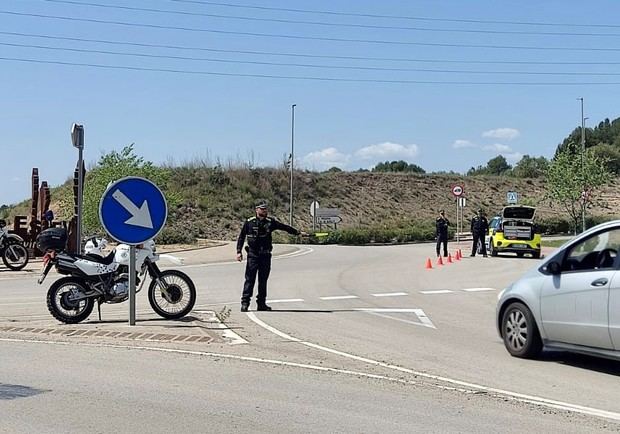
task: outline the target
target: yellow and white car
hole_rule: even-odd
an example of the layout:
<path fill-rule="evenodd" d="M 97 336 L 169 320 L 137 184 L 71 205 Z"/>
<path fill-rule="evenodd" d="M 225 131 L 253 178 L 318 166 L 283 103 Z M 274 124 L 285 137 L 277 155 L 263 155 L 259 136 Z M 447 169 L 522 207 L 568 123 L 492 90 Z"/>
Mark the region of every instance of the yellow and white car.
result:
<path fill-rule="evenodd" d="M 507 252 L 516 253 L 518 257 L 523 257 L 526 253 L 531 255 L 535 258 L 540 258 L 541 254 L 541 235 L 534 222 L 534 217 L 536 209 L 534 207 L 513 205 L 505 207 L 500 215 L 498 215 L 491 219 L 489 223 L 489 232 L 485 239 L 487 250 L 492 256 Z"/>

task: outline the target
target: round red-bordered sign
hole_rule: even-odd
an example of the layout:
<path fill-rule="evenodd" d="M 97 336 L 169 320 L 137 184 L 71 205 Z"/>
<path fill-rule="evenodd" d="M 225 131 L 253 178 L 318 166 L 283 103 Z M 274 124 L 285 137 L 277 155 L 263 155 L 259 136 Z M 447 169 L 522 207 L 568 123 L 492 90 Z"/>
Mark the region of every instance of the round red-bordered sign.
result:
<path fill-rule="evenodd" d="M 462 186 L 460 185 L 453 185 L 451 189 L 452 194 L 456 197 L 459 197 L 463 195 L 464 194 L 464 190 Z"/>

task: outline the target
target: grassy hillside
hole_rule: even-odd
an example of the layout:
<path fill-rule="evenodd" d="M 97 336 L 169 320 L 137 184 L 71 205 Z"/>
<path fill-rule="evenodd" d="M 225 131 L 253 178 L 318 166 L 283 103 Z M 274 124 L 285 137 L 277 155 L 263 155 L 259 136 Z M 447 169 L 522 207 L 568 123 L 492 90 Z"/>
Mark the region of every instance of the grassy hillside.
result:
<path fill-rule="evenodd" d="M 503 208 L 507 191 L 518 191 L 521 204 L 538 206 L 538 215 L 542 220 L 563 219 L 563 211 L 544 199 L 544 179 L 523 179 L 508 177 L 439 175 L 359 172 L 296 172 L 294 179 L 294 225 L 308 231 L 313 227 L 309 207 L 313 200 L 318 200 L 322 207 L 339 207 L 343 221 L 338 228 L 407 228 L 413 226 L 431 227 L 439 209 L 445 209 L 449 218 L 455 221 L 455 204 L 450 187 L 457 183 L 464 186 L 467 202 L 465 216 L 470 217 L 479 206 L 490 216 Z M 289 212 L 289 171 L 275 168 L 247 169 L 225 169 L 218 167 L 170 167 L 167 184 L 161 188 L 175 200 L 176 205 L 171 207 L 168 224 L 161 241 L 180 242 L 195 237 L 230 240 L 236 237 L 242 220 L 254 214 L 253 205 L 256 198 L 265 198 L 269 201 L 271 215 L 287 223 Z M 591 215 L 607 219 L 620 215 L 620 192 L 615 183 L 603 191 L 597 200 L 597 206 L 590 211 Z M 52 190 L 52 209 L 62 218 L 60 200 L 67 200 L 68 185 Z M 26 202 L 12 210 L 11 214 L 28 215 Z"/>

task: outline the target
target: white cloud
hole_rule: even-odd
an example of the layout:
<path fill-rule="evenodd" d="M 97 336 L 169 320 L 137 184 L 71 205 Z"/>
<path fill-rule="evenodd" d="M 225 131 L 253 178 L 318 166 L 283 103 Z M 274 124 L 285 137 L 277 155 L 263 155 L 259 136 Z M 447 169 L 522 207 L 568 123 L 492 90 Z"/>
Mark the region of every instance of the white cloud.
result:
<path fill-rule="evenodd" d="M 498 143 L 494 143 L 496 144 L 489 145 L 485 145 L 483 148 L 484 150 L 502 153 L 507 153 L 512 152 L 512 148 L 510 146 Z"/>
<path fill-rule="evenodd" d="M 452 147 L 455 149 L 464 148 L 469 148 L 476 147 L 478 146 L 468 140 L 458 139 L 453 143 Z"/>
<path fill-rule="evenodd" d="M 303 157 L 304 163 L 309 166 L 314 167 L 318 166 L 324 168 L 330 168 L 335 166 L 343 168 L 348 162 L 350 157 L 347 155 L 342 153 L 334 147 L 331 147 L 309 153 Z"/>
<path fill-rule="evenodd" d="M 512 140 L 520 136 L 520 132 L 516 129 L 512 128 L 496 128 L 498 129 L 489 130 L 482 133 L 482 137 L 489 138 L 509 140 Z"/>
<path fill-rule="evenodd" d="M 417 144 L 405 145 L 398 144 L 396 143 L 387 142 L 368 146 L 362 148 L 355 152 L 356 156 L 365 160 L 382 159 L 402 159 L 406 160 L 411 159 L 417 156 L 419 152 L 419 148 Z"/>

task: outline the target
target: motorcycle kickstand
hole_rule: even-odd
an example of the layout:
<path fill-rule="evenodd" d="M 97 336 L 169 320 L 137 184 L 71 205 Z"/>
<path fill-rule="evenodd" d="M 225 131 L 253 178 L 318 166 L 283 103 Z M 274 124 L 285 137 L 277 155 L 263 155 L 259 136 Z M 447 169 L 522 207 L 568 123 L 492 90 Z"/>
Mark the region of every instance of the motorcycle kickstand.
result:
<path fill-rule="evenodd" d="M 101 315 L 101 307 L 100 309 L 101 303 L 101 299 L 97 299 L 99 300 L 97 301 L 99 322 L 103 321 L 102 320 Z"/>

